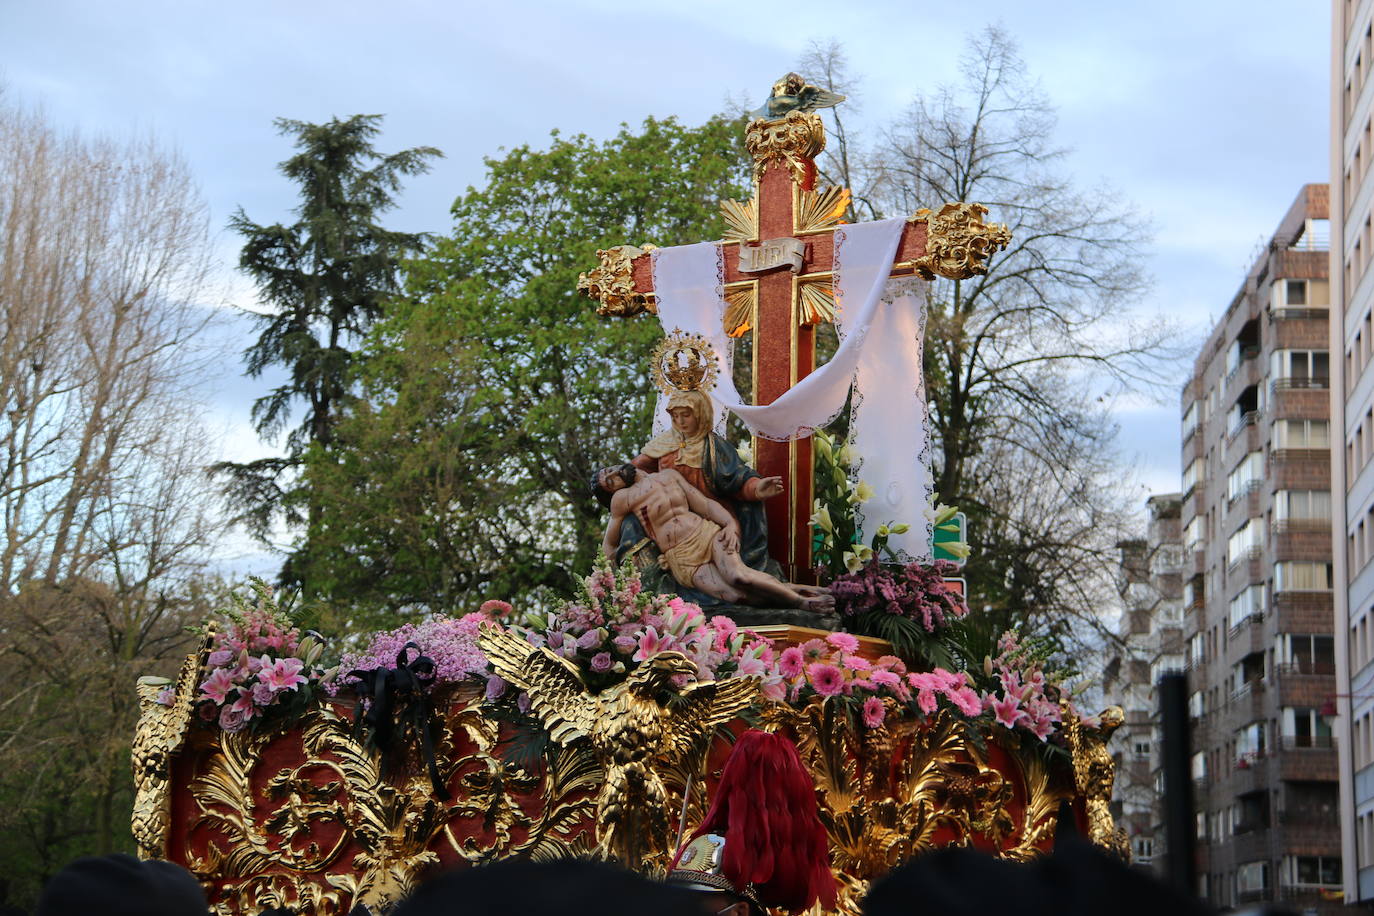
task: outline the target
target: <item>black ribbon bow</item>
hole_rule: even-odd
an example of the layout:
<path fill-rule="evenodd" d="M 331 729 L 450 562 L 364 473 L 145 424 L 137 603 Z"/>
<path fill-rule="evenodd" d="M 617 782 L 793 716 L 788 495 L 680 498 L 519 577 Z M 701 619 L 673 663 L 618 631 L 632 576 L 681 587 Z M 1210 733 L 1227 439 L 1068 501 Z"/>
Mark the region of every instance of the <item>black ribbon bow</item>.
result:
<path fill-rule="evenodd" d="M 360 702 L 355 719 L 355 731 L 367 730 L 383 756 L 384 767 L 392 767 L 397 750 L 393 732 L 398 710 L 407 716 L 421 737 L 423 753 L 434 792 L 442 801 L 451 798 L 439 774 L 434 747 L 429 690 L 436 678 L 436 666 L 433 660 L 423 654 L 420 645 L 408 641 L 398 654 L 395 669 L 381 668 L 350 671 L 349 676 L 360 681 L 357 691 L 366 702 Z M 415 659 L 408 659 L 410 649 L 415 649 Z"/>

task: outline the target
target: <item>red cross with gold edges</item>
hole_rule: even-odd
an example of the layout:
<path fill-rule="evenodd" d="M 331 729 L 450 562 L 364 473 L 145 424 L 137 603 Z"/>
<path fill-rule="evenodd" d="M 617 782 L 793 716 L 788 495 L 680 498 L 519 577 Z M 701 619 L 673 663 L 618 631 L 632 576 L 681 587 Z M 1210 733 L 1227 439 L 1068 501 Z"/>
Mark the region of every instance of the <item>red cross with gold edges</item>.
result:
<path fill-rule="evenodd" d="M 815 369 L 815 327 L 835 316 L 832 277 L 835 229 L 843 224 L 849 201 L 848 189 L 816 187 L 815 159 L 825 148 L 823 120 L 813 112 L 793 111 L 778 120 L 755 119 L 747 126 L 746 145 L 754 161 L 755 194 L 748 202 L 724 201 L 721 209 L 728 227 L 724 241 L 725 331 L 733 337 L 753 332 L 753 404 L 768 405 Z M 1007 244 L 1011 236 L 1004 225 L 982 223 L 987 210 L 979 204 L 947 203 L 936 213 L 922 208 L 905 225 L 890 275 L 965 279 L 984 272 L 986 256 Z M 809 520 L 812 510 L 812 445 L 809 437 L 788 442 L 754 440 L 755 466 L 762 476 L 782 476 L 787 492 L 765 504 L 770 551 L 791 581 L 812 582 Z M 599 314 L 621 317 L 655 310 L 650 247 L 625 246 L 598 252 L 600 267 L 579 277 L 578 289 L 597 301 Z"/>

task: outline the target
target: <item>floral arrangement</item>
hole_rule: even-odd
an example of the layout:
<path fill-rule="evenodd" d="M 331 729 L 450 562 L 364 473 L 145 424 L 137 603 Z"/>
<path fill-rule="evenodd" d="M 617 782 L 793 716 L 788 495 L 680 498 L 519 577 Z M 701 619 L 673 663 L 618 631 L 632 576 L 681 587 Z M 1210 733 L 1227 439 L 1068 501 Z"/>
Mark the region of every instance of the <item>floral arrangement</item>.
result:
<path fill-rule="evenodd" d="M 1009 729 L 1024 729 L 1044 742 L 1061 721 L 1060 698 L 1067 698 L 1055 672 L 1045 670 L 1050 651 L 1031 640 L 1023 640 L 1012 632 L 1001 634 L 997 644 L 998 656 L 984 658 L 984 675 L 992 680 L 994 686 L 984 693 L 984 704 L 997 723 Z"/>
<path fill-rule="evenodd" d="M 207 660 L 209 675 L 199 686 L 196 708 L 202 720 L 215 723 L 226 732 L 234 733 L 278 717 L 287 717 L 301 712 L 331 675 L 316 666 L 324 649 L 321 640 L 313 634 L 302 637 L 287 611 L 279 604 L 271 586 L 259 579 L 252 579 L 248 594 L 237 592 L 231 596 L 231 604 L 214 633 L 212 648 Z"/>
<path fill-rule="evenodd" d="M 215 635 L 208 676 L 199 686 L 198 714 L 230 733 L 303 710 L 315 696 L 353 690 L 365 693 L 370 671 L 389 674 L 424 657 L 433 666 L 421 688 L 466 682 L 485 685 L 485 697 L 508 717 L 523 717 L 529 701 L 493 673 L 477 639 L 483 626 L 507 626 L 533 644 L 544 646 L 576 665 L 593 691 L 622 681 L 636 667 L 661 652 L 678 651 L 696 663 L 699 680 L 758 676 L 765 699 L 799 706 L 819 700 L 841 704 L 855 723 L 876 730 L 894 713 L 928 717 L 944 707 L 958 715 L 1046 741 L 1061 722 L 1059 672 L 1049 667 L 1050 647 L 1004 632 L 978 671 L 914 670 L 899 656 L 864 657 L 858 637 L 843 631 L 785 648 L 723 616 L 709 617 L 698 607 L 675 596 L 648 594 L 630 566 L 617 571 L 603 561 L 583 582 L 576 597 L 553 613 L 517 615 L 507 602 L 487 601 L 478 611 L 455 618 L 439 617 L 373 635 L 364 649 L 344 654 L 339 666 L 326 672 L 316 665 L 324 648 L 316 635 L 302 635 L 266 584 L 254 579 L 250 596 L 237 595 Z M 941 590 L 944 568 L 909 566 L 894 571 L 873 562 L 836 580 L 833 586 L 857 615 L 872 614 L 904 620 L 933 636 L 967 614 L 964 604 Z"/>
<path fill-rule="evenodd" d="M 339 666 L 341 676 L 329 686 L 330 695 L 356 687 L 361 682 L 356 672 L 395 668 L 407 645 L 419 646 L 419 652 L 435 663 L 433 685 L 452 684 L 475 678 L 487 678 L 489 662 L 476 642 L 482 625 L 499 621 L 512 613 L 512 606 L 503 601 L 491 600 L 482 604 L 478 611 L 457 618 L 441 616 L 419 623 L 407 623 L 398 628 L 374 634 L 362 651 L 344 653 Z"/>
<path fill-rule="evenodd" d="M 628 564 L 617 572 L 603 559 L 582 583 L 578 595 L 555 613 L 529 617 L 511 627 L 533 644 L 546 647 L 577 665 L 592 689 L 601 689 L 623 680 L 633 668 L 659 652 L 675 651 L 683 654 L 696 663 L 700 680 L 756 675 L 763 678 L 765 694 L 779 700 L 783 694 L 780 678 L 768 668 L 775 662 L 770 641 L 748 630 L 739 630 L 733 621 L 721 615 L 708 619 L 701 608 L 676 596 L 646 593 L 638 576 Z M 503 688 L 489 688 L 489 694 L 499 695 Z"/>
<path fill-rule="evenodd" d="M 838 609 L 849 631 L 890 640 L 898 652 L 911 658 L 919 656 L 931 661 L 947 657 L 933 638 L 937 632 L 968 612 L 962 597 L 944 582 L 958 570 L 955 564 L 939 560 L 930 565 L 903 561 L 889 546 L 890 537 L 908 532 L 910 525 L 889 521 L 878 526 L 866 545 L 859 541 L 858 507 L 871 499 L 874 493 L 864 480 L 851 484 L 853 457 L 846 443 L 837 444 L 823 431 L 814 434 L 816 500 L 810 523 L 813 528 L 813 550 L 818 578 L 830 585 Z M 941 530 L 959 530 L 955 509 L 941 506 L 934 510 L 933 523 Z M 940 545 L 957 557 L 967 557 L 968 545 L 961 542 Z"/>

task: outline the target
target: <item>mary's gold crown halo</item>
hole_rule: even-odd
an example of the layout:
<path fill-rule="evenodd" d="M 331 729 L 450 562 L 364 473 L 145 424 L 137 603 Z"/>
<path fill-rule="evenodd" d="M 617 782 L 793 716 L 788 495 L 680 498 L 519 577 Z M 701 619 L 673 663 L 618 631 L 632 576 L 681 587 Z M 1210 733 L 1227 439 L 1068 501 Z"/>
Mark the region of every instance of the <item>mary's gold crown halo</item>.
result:
<path fill-rule="evenodd" d="M 714 386 L 719 369 L 718 359 L 713 347 L 703 335 L 687 333 L 676 327 L 656 348 L 651 358 L 655 386 L 667 394 L 674 390 L 700 390 L 707 393 Z"/>

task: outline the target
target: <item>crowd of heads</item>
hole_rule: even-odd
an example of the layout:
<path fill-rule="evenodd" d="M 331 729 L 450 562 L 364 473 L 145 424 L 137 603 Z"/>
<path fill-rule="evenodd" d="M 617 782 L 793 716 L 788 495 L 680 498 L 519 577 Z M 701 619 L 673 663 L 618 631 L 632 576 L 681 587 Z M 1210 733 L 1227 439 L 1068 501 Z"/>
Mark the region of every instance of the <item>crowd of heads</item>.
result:
<path fill-rule="evenodd" d="M 1082 914 L 1201 916 L 1214 912 L 1203 903 L 1168 886 L 1147 872 L 1130 868 L 1082 840 L 1073 838 L 1060 842 L 1054 852 L 1029 863 L 1015 863 L 966 848 L 949 848 L 925 854 L 874 883 L 861 906 L 865 916 L 986 916 L 991 912 L 1022 916 L 1076 916 Z M 762 915 L 745 903 L 653 881 L 606 863 L 572 860 L 539 863 L 511 860 L 436 875 L 394 910 L 394 916 L 529 916 L 576 914 L 643 916 Z M 205 916 L 209 908 L 199 883 L 186 870 L 168 862 L 140 861 L 126 855 L 80 858 L 52 878 L 44 892 L 34 916 L 65 916 L 98 912 L 105 916 Z M 291 910 L 265 910 L 252 916 L 287 916 Z M 1289 911 L 1271 907 L 1246 911 L 1276 915 Z M 375 916 L 359 905 L 349 916 Z"/>

